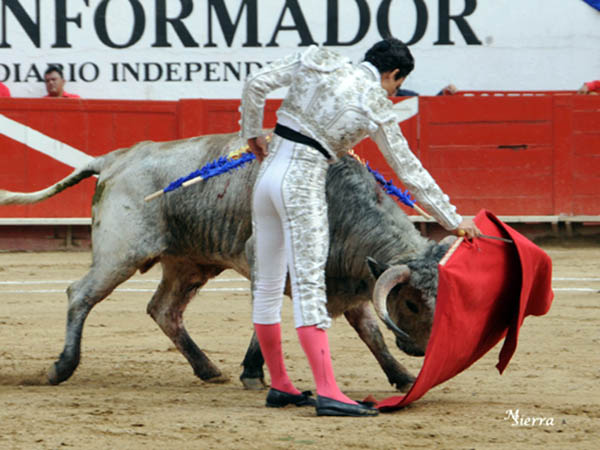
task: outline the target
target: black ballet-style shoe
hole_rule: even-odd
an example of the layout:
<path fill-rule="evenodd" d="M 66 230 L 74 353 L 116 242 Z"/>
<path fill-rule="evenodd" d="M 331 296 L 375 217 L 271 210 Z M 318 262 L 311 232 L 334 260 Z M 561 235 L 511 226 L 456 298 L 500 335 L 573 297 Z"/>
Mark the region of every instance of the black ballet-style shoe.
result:
<path fill-rule="evenodd" d="M 287 393 L 270 387 L 266 400 L 266 406 L 269 407 L 280 408 L 292 404 L 298 407 L 303 406 L 316 406 L 316 402 L 312 397 L 312 391 L 305 391 L 298 395 Z"/>
<path fill-rule="evenodd" d="M 346 403 L 330 398 L 317 395 L 316 410 L 318 416 L 340 416 L 361 417 L 374 416 L 378 415 L 379 411 L 369 404 L 369 402 L 360 403 L 356 405 Z"/>

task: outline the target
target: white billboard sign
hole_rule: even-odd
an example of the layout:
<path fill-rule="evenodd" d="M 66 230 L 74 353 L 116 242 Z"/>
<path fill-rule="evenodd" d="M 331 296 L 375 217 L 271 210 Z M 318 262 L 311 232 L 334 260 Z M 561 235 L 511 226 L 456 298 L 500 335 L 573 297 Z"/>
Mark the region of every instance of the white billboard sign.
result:
<path fill-rule="evenodd" d="M 249 73 L 275 59 L 313 44 L 331 47 L 358 62 L 369 47 L 383 36 L 390 34 L 408 43 L 416 59 L 416 68 L 403 87 L 431 96 L 450 81 L 462 90 L 575 90 L 585 81 L 600 77 L 600 12 L 581 0 L 235 0 L 0 0 L 0 80 L 8 86 L 15 97 L 41 97 L 46 94 L 43 79 L 44 70 L 51 64 L 61 64 L 67 81 L 66 90 L 86 98 L 172 100 L 183 98 L 239 98 L 243 82 Z"/>

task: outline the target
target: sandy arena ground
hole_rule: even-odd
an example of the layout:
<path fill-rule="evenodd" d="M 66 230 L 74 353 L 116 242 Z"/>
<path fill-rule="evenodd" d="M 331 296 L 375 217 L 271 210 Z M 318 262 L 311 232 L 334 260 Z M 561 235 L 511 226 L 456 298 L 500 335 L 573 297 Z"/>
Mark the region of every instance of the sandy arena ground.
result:
<path fill-rule="evenodd" d="M 230 270 L 222 275 L 195 298 L 185 314 L 187 329 L 214 362 L 228 375 L 229 381 L 219 384 L 201 382 L 144 310 L 160 275 L 159 267 L 133 278 L 93 310 L 84 328 L 82 362 L 72 378 L 58 386 L 47 386 L 43 375 L 61 351 L 64 338 L 67 284 L 86 273 L 91 253 L 0 253 L 0 449 L 183 449 L 352 448 L 387 449 L 412 448 L 477 449 L 597 449 L 600 438 L 600 292 L 600 246 L 543 246 L 554 261 L 555 302 L 547 316 L 527 318 L 521 331 L 518 349 L 504 375 L 499 376 L 495 368 L 500 344 L 467 371 L 430 391 L 427 395 L 404 410 L 371 418 L 317 418 L 313 408 L 268 409 L 263 406 L 266 393 L 244 390 L 238 380 L 240 365 L 251 334 L 249 283 Z M 359 399 L 371 394 L 380 399 L 396 394 L 366 347 L 342 317 L 336 321 L 329 333 L 337 378 L 344 391 Z M 312 389 L 312 377 L 292 327 L 291 302 L 286 302 L 284 313 L 284 348 L 291 376 L 300 388 Z M 507 410 L 518 410 L 522 418 L 544 417 L 554 425 L 516 426 L 507 417 Z M 423 359 L 407 357 L 394 348 L 394 353 L 417 374 Z M 386 330 L 387 342 L 393 343 L 392 335 Z"/>

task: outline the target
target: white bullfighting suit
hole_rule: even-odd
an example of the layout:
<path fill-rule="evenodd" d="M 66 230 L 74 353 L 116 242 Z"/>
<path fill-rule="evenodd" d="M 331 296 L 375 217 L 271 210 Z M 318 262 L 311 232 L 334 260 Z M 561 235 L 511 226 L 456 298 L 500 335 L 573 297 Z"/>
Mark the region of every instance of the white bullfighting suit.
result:
<path fill-rule="evenodd" d="M 325 330 L 332 323 L 326 309 L 325 270 L 329 246 L 329 233 L 325 185 L 328 165 L 368 135 L 374 140 L 388 163 L 419 204 L 448 230 L 457 228 L 462 219 L 433 179 L 410 150 L 396 121 L 393 106 L 381 84 L 381 76 L 377 68 L 367 62 L 354 65 L 347 59 L 328 49 L 311 46 L 306 51 L 285 57 L 254 73 L 245 84 L 241 105 L 241 135 L 245 140 L 262 135 L 264 105 L 268 93 L 278 88 L 288 86 L 289 90 L 277 113 L 278 123 L 316 141 L 325 151 L 329 159 L 311 146 L 274 136 L 269 146 L 269 154 L 262 164 L 253 193 L 253 223 L 256 243 L 253 279 L 254 322 L 260 324 L 279 323 L 285 276 L 289 269 L 296 327 L 315 325 Z"/>

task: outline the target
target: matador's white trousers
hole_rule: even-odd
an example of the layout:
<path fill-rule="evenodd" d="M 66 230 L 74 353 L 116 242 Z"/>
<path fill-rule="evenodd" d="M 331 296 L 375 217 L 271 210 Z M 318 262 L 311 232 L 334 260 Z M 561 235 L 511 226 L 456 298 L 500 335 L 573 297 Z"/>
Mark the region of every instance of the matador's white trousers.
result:
<path fill-rule="evenodd" d="M 294 320 L 296 327 L 315 325 L 319 328 L 326 329 L 332 324 L 326 309 L 325 269 L 329 246 L 329 231 L 325 188 L 328 163 L 322 154 L 310 147 L 292 142 L 275 135 L 269 146 L 269 154 L 262 163 L 254 189 L 252 210 L 253 230 L 255 238 L 255 259 L 253 267 L 253 322 L 260 324 L 272 324 L 281 322 L 281 309 L 286 276 L 289 270 L 293 302 Z"/>

